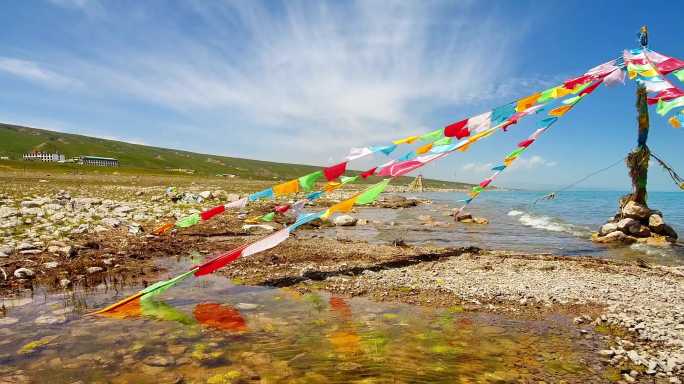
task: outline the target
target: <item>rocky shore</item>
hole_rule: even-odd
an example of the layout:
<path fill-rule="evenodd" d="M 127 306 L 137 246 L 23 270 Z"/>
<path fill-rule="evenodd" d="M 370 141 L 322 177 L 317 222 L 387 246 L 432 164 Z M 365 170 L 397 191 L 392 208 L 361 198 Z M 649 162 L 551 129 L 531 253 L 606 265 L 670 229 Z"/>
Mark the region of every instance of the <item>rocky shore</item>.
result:
<path fill-rule="evenodd" d="M 320 289 L 347 296 L 367 296 L 377 300 L 403 301 L 422 305 L 458 307 L 465 311 L 502 312 L 512 316 L 532 317 L 556 313 L 571 316 L 583 332 L 599 332 L 605 338 L 606 349 L 597 351 L 607 366 L 619 374 L 613 381 L 653 383 L 681 383 L 684 379 L 684 267 L 666 267 L 638 261 L 630 263 L 609 261 L 586 257 L 565 257 L 488 251 L 475 248 L 451 248 L 407 245 L 399 240 L 389 244 L 372 244 L 342 239 L 317 237 L 316 232 L 304 229 L 299 236 L 276 248 L 233 263 L 221 272 L 237 283 L 294 288 L 303 291 Z M 279 222 L 257 224 L 258 228 L 247 228 L 237 214 L 222 215 L 209 222 L 161 237 L 149 233 L 154 226 L 240 196 L 240 191 L 193 186 L 172 191 L 164 187 L 126 187 L 126 194 L 91 192 L 85 196 L 72 189 L 42 188 L 39 194 L 34 190 L 3 192 L 0 198 L 0 288 L 5 296 L 42 283 L 58 290 L 98 284 L 105 279 L 144 285 L 155 279 L 159 261 L 167 257 L 212 255 L 255 239 L 282 226 Z M 632 237 L 646 229 L 668 240 L 653 216 L 658 214 L 650 211 L 648 217 L 619 219 L 614 231 L 605 231 L 604 237 L 616 232 Z M 410 209 L 421 202 L 412 199 L 386 198 L 376 207 L 391 209 Z M 358 220 L 353 215 L 338 217 L 331 225 L 379 227 L 387 223 Z M 250 207 L 241 217 L 267 213 L 275 203 L 268 202 Z M 323 206 L 345 197 L 340 193 L 319 204 Z M 465 217 L 460 225 L 473 225 L 477 221 Z M 619 223 L 627 219 L 635 220 L 638 224 Z"/>

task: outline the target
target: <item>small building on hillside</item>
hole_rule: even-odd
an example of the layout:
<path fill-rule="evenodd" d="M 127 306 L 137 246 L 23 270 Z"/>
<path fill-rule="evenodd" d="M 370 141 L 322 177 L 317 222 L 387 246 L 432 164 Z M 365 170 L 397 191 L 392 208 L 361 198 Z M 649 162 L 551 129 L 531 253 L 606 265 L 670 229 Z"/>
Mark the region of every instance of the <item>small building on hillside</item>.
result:
<path fill-rule="evenodd" d="M 57 162 L 66 160 L 64 154 L 35 151 L 36 152 L 32 152 L 23 154 L 23 160 L 32 161 Z"/>
<path fill-rule="evenodd" d="M 90 165 L 110 167 L 115 167 L 119 165 L 118 159 L 112 158 L 103 157 L 95 156 L 80 156 L 78 163 L 85 165 Z"/>

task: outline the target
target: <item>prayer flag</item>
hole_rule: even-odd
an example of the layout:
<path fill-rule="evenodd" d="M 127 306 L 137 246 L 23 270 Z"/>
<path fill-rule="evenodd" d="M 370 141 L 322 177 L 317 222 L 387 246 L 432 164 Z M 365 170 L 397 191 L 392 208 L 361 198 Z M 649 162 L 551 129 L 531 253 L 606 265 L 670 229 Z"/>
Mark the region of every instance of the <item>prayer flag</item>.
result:
<path fill-rule="evenodd" d="M 503 171 L 506 167 L 506 165 L 500 165 L 495 167 L 494 167 L 490 170 L 497 171 Z"/>
<path fill-rule="evenodd" d="M 271 212 L 264 215 L 260 218 L 261 221 L 266 222 L 272 222 L 275 217 L 275 212 Z"/>
<path fill-rule="evenodd" d="M 516 111 L 518 112 L 522 112 L 535 105 L 541 96 L 541 93 L 536 93 L 534 94 L 526 97 L 519 100 L 518 101 L 516 107 Z"/>
<path fill-rule="evenodd" d="M 659 100 L 656 108 L 656 112 L 662 116 L 666 115 L 669 112 L 674 108 L 684 106 L 684 97 L 680 97 L 669 101 Z"/>
<path fill-rule="evenodd" d="M 313 187 L 318 178 L 319 178 L 324 175 L 322 171 L 317 171 L 303 176 L 298 179 L 300 187 L 301 187 L 303 191 L 310 191 Z"/>
<path fill-rule="evenodd" d="M 346 170 L 347 162 L 343 162 L 338 164 L 328 167 L 323 170 L 323 172 L 327 180 L 330 181 L 337 179 L 339 176 L 343 175 Z"/>
<path fill-rule="evenodd" d="M 355 201 L 356 204 L 361 205 L 368 204 L 374 202 L 378 197 L 386 188 L 390 181 L 390 179 L 385 179 L 373 186 L 367 189 L 360 194 L 358 196 Z"/>
<path fill-rule="evenodd" d="M 572 107 L 571 105 L 565 105 L 556 108 L 548 112 L 550 116 L 555 116 L 557 117 L 562 116 L 569 111 Z"/>
<path fill-rule="evenodd" d="M 432 142 L 439 139 L 444 136 L 443 135 L 443 129 L 438 129 L 420 136 L 420 140 L 423 141 L 428 141 Z"/>
<path fill-rule="evenodd" d="M 290 194 L 296 194 L 299 190 L 299 179 L 294 179 L 277 185 L 272 187 L 273 192 L 276 197 L 283 196 Z"/>
<path fill-rule="evenodd" d="M 445 127 L 443 132 L 444 136 L 449 137 L 456 137 L 459 139 L 466 137 L 470 134 L 466 126 L 468 123 L 468 119 L 466 119 L 461 121 L 451 124 Z"/>
<path fill-rule="evenodd" d="M 194 213 L 194 214 L 184 217 L 180 219 L 175 223 L 176 227 L 183 228 L 189 227 L 196 224 L 200 222 L 200 217 L 199 213 Z"/>
<path fill-rule="evenodd" d="M 405 138 L 393 141 L 393 144 L 397 145 L 402 144 L 410 144 L 414 142 L 420 138 L 420 136 L 410 136 Z"/>
<path fill-rule="evenodd" d="M 524 147 L 525 148 L 532 144 L 535 140 L 533 139 L 527 139 L 518 143 L 519 148 L 520 147 Z"/>
<path fill-rule="evenodd" d="M 415 152 L 417 154 L 422 154 L 426 153 L 432 148 L 433 144 L 434 143 L 429 143 L 427 144 L 422 146 L 416 149 Z"/>
<path fill-rule="evenodd" d="M 673 116 L 668 119 L 669 124 L 674 128 L 681 128 L 681 121 L 675 116 Z"/>
<path fill-rule="evenodd" d="M 373 175 L 377 169 L 377 167 L 374 167 L 360 174 L 361 177 L 365 179 L 368 177 Z"/>
<path fill-rule="evenodd" d="M 268 188 L 266 189 L 258 192 L 252 193 L 254 194 L 249 195 L 248 200 L 251 201 L 256 201 L 260 199 L 267 198 L 272 198 L 273 196 L 273 192 L 272 188 Z"/>
<path fill-rule="evenodd" d="M 357 195 L 348 199 L 333 205 L 327 209 L 321 217 L 325 219 L 329 218 L 333 213 L 340 212 L 347 212 L 351 211 L 358 195 Z"/>
<path fill-rule="evenodd" d="M 200 213 L 201 219 L 204 221 L 208 220 L 214 216 L 218 214 L 222 213 L 226 210 L 224 205 L 220 205 L 207 210 Z"/>

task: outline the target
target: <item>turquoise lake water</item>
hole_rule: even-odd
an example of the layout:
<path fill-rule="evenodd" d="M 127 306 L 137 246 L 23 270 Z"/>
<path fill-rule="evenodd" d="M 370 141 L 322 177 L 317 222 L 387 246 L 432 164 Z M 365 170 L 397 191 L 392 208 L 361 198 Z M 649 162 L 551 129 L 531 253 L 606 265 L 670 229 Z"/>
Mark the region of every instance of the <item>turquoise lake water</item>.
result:
<path fill-rule="evenodd" d="M 608 247 L 594 244 L 588 240 L 591 232 L 595 231 L 617 211 L 617 201 L 626 192 L 598 191 L 569 191 L 558 194 L 556 199 L 551 201 L 541 200 L 533 203 L 546 192 L 511 191 L 484 193 L 471 204 L 468 211 L 477 216 L 482 216 L 490 220 L 490 225 L 474 229 L 468 238 L 479 245 L 505 249 L 517 249 L 525 251 L 542 251 L 568 255 L 592 255 L 611 258 L 630 258 L 644 256 L 648 259 L 669 264 L 684 264 L 684 248 L 680 242 L 672 247 L 663 249 L 641 245 L 633 245 L 629 247 Z M 680 235 L 684 235 L 684 192 L 651 192 L 648 199 L 650 208 L 662 211 L 665 219 Z M 431 199 L 440 205 L 445 204 L 452 208 L 460 205 L 454 201 L 467 197 L 462 193 L 426 193 L 422 195 Z"/>

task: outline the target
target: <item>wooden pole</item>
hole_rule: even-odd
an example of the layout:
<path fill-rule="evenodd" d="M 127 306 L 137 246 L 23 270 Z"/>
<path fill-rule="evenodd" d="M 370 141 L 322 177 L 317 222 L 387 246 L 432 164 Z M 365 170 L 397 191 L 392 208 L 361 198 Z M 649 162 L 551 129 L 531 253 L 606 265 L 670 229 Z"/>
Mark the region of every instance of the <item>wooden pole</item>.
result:
<path fill-rule="evenodd" d="M 647 144 L 649 129 L 649 114 L 647 102 L 647 92 L 644 85 L 638 85 L 636 92 L 636 102 L 638 130 L 638 136 L 637 147 L 628 154 L 626 161 L 632 184 L 632 192 L 624 202 L 631 201 L 647 206 L 647 180 L 650 151 Z M 648 42 L 648 33 L 645 25 L 641 30 L 639 36 L 642 49 L 646 49 Z"/>

